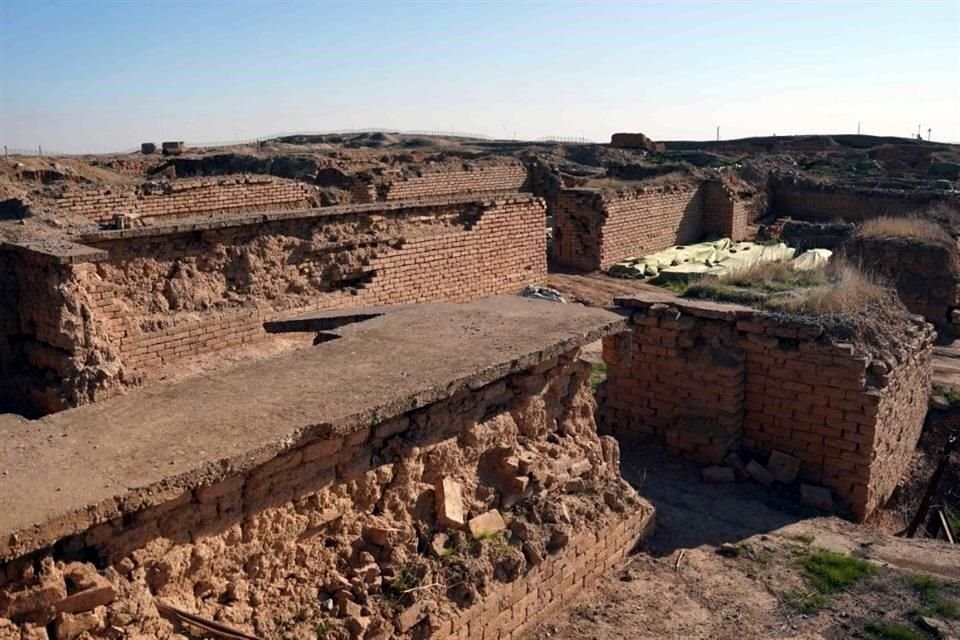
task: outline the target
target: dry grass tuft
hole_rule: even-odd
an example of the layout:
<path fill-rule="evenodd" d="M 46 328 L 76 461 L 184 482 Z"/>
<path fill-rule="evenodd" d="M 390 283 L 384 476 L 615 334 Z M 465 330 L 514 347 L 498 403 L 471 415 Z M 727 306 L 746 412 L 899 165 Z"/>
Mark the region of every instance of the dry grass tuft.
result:
<path fill-rule="evenodd" d="M 703 281 L 692 284 L 682 293 L 685 297 L 702 298 L 739 303 L 775 311 L 812 316 L 847 315 L 861 312 L 878 304 L 889 304 L 894 297 L 892 292 L 875 279 L 851 264 L 836 260 L 825 267 L 801 271 L 794 270 L 788 261 L 758 264 L 731 272 L 720 279 Z"/>
<path fill-rule="evenodd" d="M 891 291 L 880 284 L 872 277 L 849 264 L 839 263 L 826 269 L 825 275 L 827 280 L 824 284 L 808 288 L 798 296 L 786 298 L 776 304 L 780 310 L 796 313 L 815 315 L 838 314 L 847 314 L 863 311 L 875 305 L 889 303 L 893 297 Z"/>
<path fill-rule="evenodd" d="M 904 238 L 937 243 L 950 242 L 951 238 L 942 226 L 930 220 L 918 217 L 895 217 L 884 216 L 868 220 L 861 225 L 857 232 L 857 237 L 889 237 Z"/>

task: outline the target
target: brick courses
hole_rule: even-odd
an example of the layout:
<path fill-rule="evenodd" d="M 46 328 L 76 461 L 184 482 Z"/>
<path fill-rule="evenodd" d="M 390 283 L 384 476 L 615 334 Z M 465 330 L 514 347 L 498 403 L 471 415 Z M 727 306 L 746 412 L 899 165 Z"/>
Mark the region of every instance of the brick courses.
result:
<path fill-rule="evenodd" d="M 918 320 L 903 330 L 901 354 L 890 354 L 884 362 L 868 358 L 851 345 L 830 341 L 817 324 L 787 321 L 754 309 L 678 299 L 622 300 L 633 313 L 633 332 L 604 339 L 604 358 L 608 365 L 608 376 L 601 403 L 600 428 L 621 438 L 636 433 L 658 433 L 672 451 L 702 463 L 719 463 L 727 451 L 739 447 L 762 457 L 777 449 L 802 459 L 801 479 L 830 487 L 850 507 L 855 518 L 862 521 L 889 497 L 910 460 L 922 429 L 931 381 L 932 328 Z"/>
<path fill-rule="evenodd" d="M 940 329 L 950 329 L 952 311 L 960 307 L 960 252 L 955 241 L 941 242 L 892 237 L 867 237 L 854 235 L 844 246 L 846 253 L 866 270 L 886 280 L 896 288 L 901 300 L 910 311 L 923 316 Z"/>
<path fill-rule="evenodd" d="M 364 494 L 363 486 L 379 486 L 377 492 L 408 491 L 390 484 L 412 482 L 409 490 L 430 491 L 424 467 L 433 468 L 451 455 L 466 456 L 462 470 L 448 472 L 474 474 L 480 459 L 517 440 L 516 426 L 530 438 L 546 439 L 552 415 L 568 426 L 568 444 L 578 449 L 585 473 L 601 486 L 621 486 L 616 453 L 608 453 L 596 436 L 590 415 L 593 402 L 588 387 L 589 366 L 576 359 L 576 351 L 563 351 L 555 357 L 482 386 L 469 387 L 424 407 L 398 415 L 387 414 L 342 433 L 307 432 L 258 465 L 237 474 L 224 464 L 185 485 L 175 477 L 160 491 L 151 493 L 147 508 L 134 500 L 115 501 L 110 518 L 95 520 L 50 546 L 10 556 L 10 549 L 0 548 L 0 587 L 16 590 L 22 569 L 48 555 L 78 557 L 114 568 L 112 575 L 126 584 L 144 580 L 131 566 L 148 567 L 146 579 L 155 597 L 166 599 L 178 583 L 236 581 L 252 560 L 247 550 L 270 549 L 279 559 L 260 564 L 263 572 L 275 565 L 285 567 L 284 576 L 294 567 L 293 555 L 312 559 L 306 570 L 320 576 L 311 582 L 324 585 L 328 570 L 341 571 L 350 549 L 325 548 L 350 541 L 376 554 L 378 550 L 357 538 L 366 523 L 381 522 L 368 508 L 342 498 Z M 612 495 L 595 496 L 597 514 L 573 529 L 563 544 L 548 548 L 540 561 L 527 564 L 519 575 L 487 579 L 475 602 L 459 607 L 433 593 L 429 625 L 411 636 L 440 639 L 518 638 L 533 626 L 577 601 L 598 578 L 622 563 L 654 526 L 653 509 L 635 497 L 626 509 L 608 507 Z M 225 556 L 214 563 L 220 575 L 201 575 L 177 558 L 202 556 L 215 547 Z M 137 629 L 155 615 L 149 610 L 125 618 L 124 628 Z M 248 574 L 251 592 L 267 588 L 269 580 Z M 50 531 L 77 526 L 76 518 L 47 524 Z M 186 608 L 207 607 L 212 601 L 199 594 Z M 167 573 L 156 582 L 149 567 L 167 567 Z M 536 491 L 561 491 L 559 484 Z M 417 455 L 417 463 L 406 463 L 407 455 Z M 125 598 L 131 591 L 126 587 L 116 589 Z M 96 509 L 89 509 L 84 517 L 95 518 Z M 260 607 L 273 596 L 257 598 Z M 316 585 L 308 592 L 316 599 Z M 242 621 L 248 625 L 252 609 Z M 405 628 L 396 637 L 407 637 Z M 544 525 L 549 532 L 558 525 Z M 409 529 L 410 522 L 396 524 Z"/>
<path fill-rule="evenodd" d="M 516 192 L 529 190 L 529 182 L 527 169 L 522 163 L 506 163 L 490 165 L 465 165 L 459 170 L 425 172 L 419 175 L 407 176 L 392 176 L 388 174 L 384 176 L 355 177 L 351 193 L 353 202 L 360 203 L 431 198 L 459 194 L 475 194 L 505 192 Z"/>
<path fill-rule="evenodd" d="M 603 269 L 626 258 L 658 251 L 674 245 L 697 242 L 705 235 L 742 239 L 746 236 L 747 209 L 730 189 L 719 182 L 708 181 L 704 183 L 682 183 L 664 186 L 622 189 L 616 192 L 597 189 L 564 189 L 559 192 L 554 213 L 552 257 L 559 264 L 586 271 Z"/>
<path fill-rule="evenodd" d="M 81 369 L 91 357 L 106 363 L 128 384 L 147 378 L 157 367 L 263 339 L 265 321 L 310 310 L 435 301 L 462 302 L 497 293 L 512 292 L 546 274 L 543 201 L 524 195 L 492 199 L 459 199 L 403 205 L 322 208 L 311 212 L 283 214 L 265 222 L 262 215 L 213 221 L 203 232 L 185 224 L 165 235 L 156 227 L 91 235 L 85 241 L 109 255 L 99 262 L 62 265 L 39 259 L 20 261 L 19 288 L 32 290 L 19 304 L 21 330 L 31 345 L 27 359 L 39 375 L 27 391 L 44 413 L 84 403 L 120 390 L 124 386 L 106 385 Z M 188 299 L 180 308 L 164 309 L 164 301 L 174 295 Z M 177 277 L 182 277 L 187 293 L 170 294 L 179 288 Z M 215 284 L 215 293 L 205 293 L 202 284 Z"/>
<path fill-rule="evenodd" d="M 914 191 L 887 189 L 874 189 L 853 185 L 822 183 L 805 180 L 795 176 L 772 175 L 769 181 L 770 207 L 778 216 L 788 216 L 801 220 L 829 222 L 837 220 L 859 221 L 882 216 L 905 216 L 931 206 L 942 204 L 960 212 L 960 199 L 955 195 L 934 191 Z"/>
<path fill-rule="evenodd" d="M 204 212 L 222 212 L 278 208 L 306 208 L 312 206 L 318 195 L 316 187 L 297 181 L 265 176 L 240 176 L 225 178 L 185 179 L 167 183 L 148 183 L 140 186 L 124 185 L 90 188 L 72 188 L 55 200 L 55 206 L 60 212 L 79 215 L 99 224 L 111 222 L 115 215 L 122 214 L 138 217 L 184 216 Z"/>

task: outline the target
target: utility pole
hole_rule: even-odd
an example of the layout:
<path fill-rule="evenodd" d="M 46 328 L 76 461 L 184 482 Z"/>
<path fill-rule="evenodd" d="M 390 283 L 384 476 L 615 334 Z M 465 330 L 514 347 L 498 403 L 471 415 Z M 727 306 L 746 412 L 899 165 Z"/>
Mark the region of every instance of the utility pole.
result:
<path fill-rule="evenodd" d="M 932 135 L 932 128 L 928 128 L 928 142 L 931 141 Z"/>
<path fill-rule="evenodd" d="M 720 136 L 720 129 L 719 124 L 716 128 L 716 139 L 717 145 L 719 148 Z"/>
<path fill-rule="evenodd" d="M 42 146 L 38 145 L 38 156 L 42 156 Z"/>

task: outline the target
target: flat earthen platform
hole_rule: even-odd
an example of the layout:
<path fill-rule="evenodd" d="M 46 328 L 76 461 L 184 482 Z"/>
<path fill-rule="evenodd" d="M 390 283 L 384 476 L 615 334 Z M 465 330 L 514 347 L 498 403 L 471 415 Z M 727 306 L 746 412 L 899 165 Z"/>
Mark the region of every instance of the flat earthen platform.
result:
<path fill-rule="evenodd" d="M 624 319 L 616 314 L 584 306 L 501 296 L 462 305 L 439 304 L 415 306 L 340 328 L 340 338 L 317 346 L 241 366 L 218 375 L 210 374 L 138 390 L 120 397 L 30 421 L 11 415 L 0 416 L 0 428 L 6 443 L 0 451 L 0 561 L 44 547 L 105 520 L 170 500 L 189 488 L 204 485 L 263 464 L 307 436 L 343 435 L 448 397 L 465 388 L 476 388 L 627 327 Z"/>

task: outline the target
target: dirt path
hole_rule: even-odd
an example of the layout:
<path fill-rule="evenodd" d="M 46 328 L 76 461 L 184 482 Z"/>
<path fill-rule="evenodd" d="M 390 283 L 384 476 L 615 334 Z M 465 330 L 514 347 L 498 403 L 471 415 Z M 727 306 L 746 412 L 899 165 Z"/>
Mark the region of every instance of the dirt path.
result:
<path fill-rule="evenodd" d="M 541 625 L 529 634 L 526 640 L 648 640 L 681 639 L 702 640 L 838 640 L 848 638 L 885 638 L 872 632 L 883 624 L 908 626 L 923 638 L 938 637 L 923 630 L 914 612 L 924 606 L 911 580 L 918 573 L 935 575 L 939 581 L 960 580 L 960 549 L 935 541 L 906 541 L 832 517 L 826 517 L 799 506 L 788 490 L 771 491 L 745 481 L 726 486 L 702 483 L 697 467 L 666 458 L 654 443 L 623 444 L 623 474 L 657 506 L 658 531 L 629 563 L 585 593 L 579 603 L 553 623 Z M 831 596 L 819 611 L 800 612 L 811 589 L 800 564 L 819 548 L 867 559 L 877 571 L 854 586 Z M 737 556 L 728 558 L 717 552 L 723 544 Z"/>

